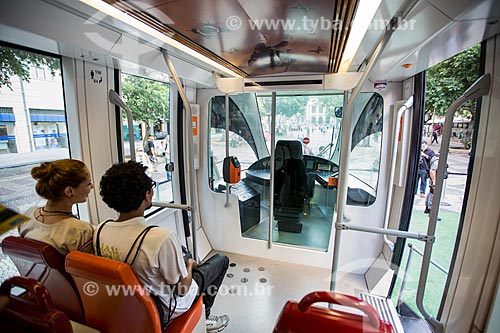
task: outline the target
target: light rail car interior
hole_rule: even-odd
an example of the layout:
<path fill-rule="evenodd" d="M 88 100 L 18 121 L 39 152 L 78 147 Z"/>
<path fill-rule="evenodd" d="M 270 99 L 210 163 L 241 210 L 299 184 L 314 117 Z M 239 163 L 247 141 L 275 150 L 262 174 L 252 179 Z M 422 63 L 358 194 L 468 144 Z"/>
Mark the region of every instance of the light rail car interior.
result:
<path fill-rule="evenodd" d="M 66 158 L 80 159 L 88 165 L 95 188 L 75 214 L 94 225 L 117 216 L 99 196 L 99 179 L 112 164 L 135 159 L 148 167 L 147 172 L 156 183 L 154 206 L 147 211 L 147 223 L 173 229 L 200 262 L 216 251 L 227 254 L 231 264 L 212 311 L 229 315 L 230 322 L 223 332 L 272 332 L 286 300 L 298 301 L 312 291 L 330 291 L 358 297 L 375 307 L 380 317 L 391 324 L 395 332 L 498 332 L 500 328 L 500 186 L 500 2 L 492 0 L 335 0 L 309 1 L 173 0 L 21 0 L 0 2 L 0 203 L 20 213 L 40 202 L 29 170 L 40 162 Z M 431 204 L 415 190 L 423 141 L 439 155 Z M 20 273 L 9 257 L 0 251 L 1 282 Z M 157 162 L 148 159 L 145 144 L 149 135 L 153 136 Z M 435 67 L 461 56 L 464 66 Z M 236 181 L 229 180 L 230 157 L 238 168 Z M 437 88 L 440 77 L 447 77 L 446 89 Z M 1 236 L 18 235 L 15 229 Z"/>

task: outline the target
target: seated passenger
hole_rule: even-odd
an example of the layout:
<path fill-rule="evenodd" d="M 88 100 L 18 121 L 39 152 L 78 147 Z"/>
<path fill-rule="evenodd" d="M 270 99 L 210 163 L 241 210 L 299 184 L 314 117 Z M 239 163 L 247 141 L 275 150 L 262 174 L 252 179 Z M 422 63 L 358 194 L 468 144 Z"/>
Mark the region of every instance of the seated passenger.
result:
<path fill-rule="evenodd" d="M 18 227 L 20 236 L 44 242 L 51 245 L 59 252 L 64 255 L 74 250 L 79 250 L 93 254 L 92 239 L 94 229 L 92 225 L 79 219 L 72 211 L 73 204 L 86 202 L 89 193 L 94 187 L 91 180 L 89 170 L 82 161 L 70 159 L 65 159 L 52 162 L 44 162 L 31 170 L 32 177 L 37 180 L 36 191 L 39 195 L 48 200 L 43 207 L 31 207 L 24 214 L 32 219 Z"/>
<path fill-rule="evenodd" d="M 138 162 L 130 161 L 113 165 L 102 177 L 100 185 L 100 193 L 104 202 L 120 214 L 115 221 L 109 220 L 102 223 L 97 227 L 94 235 L 95 251 L 98 255 L 130 264 L 143 284 L 160 298 L 160 314 L 163 313 L 163 325 L 187 311 L 196 300 L 202 294 L 206 312 L 206 324 L 207 332 L 219 332 L 227 326 L 229 319 L 228 315 L 218 316 L 210 316 L 210 310 L 228 267 L 229 261 L 225 255 L 216 254 L 199 266 L 191 257 L 184 259 L 179 238 L 173 231 L 159 227 L 148 229 L 143 212 L 151 207 L 155 184 L 145 172 L 147 168 Z"/>

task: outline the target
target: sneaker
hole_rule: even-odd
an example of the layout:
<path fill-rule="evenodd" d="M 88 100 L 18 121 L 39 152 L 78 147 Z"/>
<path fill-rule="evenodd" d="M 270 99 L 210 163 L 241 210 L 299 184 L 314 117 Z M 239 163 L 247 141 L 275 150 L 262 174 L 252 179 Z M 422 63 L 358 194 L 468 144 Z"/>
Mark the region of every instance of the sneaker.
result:
<path fill-rule="evenodd" d="M 207 318 L 206 319 L 206 331 L 209 332 L 219 332 L 223 330 L 227 326 L 229 322 L 229 318 L 227 315 L 217 316 L 212 315 Z"/>
<path fill-rule="evenodd" d="M 429 214 L 430 213 L 430 209 L 426 207 L 424 211 L 424 214 Z"/>

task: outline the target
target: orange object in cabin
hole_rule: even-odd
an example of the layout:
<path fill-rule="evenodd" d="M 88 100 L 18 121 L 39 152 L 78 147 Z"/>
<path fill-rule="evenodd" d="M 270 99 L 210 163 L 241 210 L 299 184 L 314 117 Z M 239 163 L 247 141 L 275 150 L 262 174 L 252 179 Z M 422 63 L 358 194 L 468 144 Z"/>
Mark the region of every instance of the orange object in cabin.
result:
<path fill-rule="evenodd" d="M 235 156 L 229 156 L 224 159 L 223 166 L 223 177 L 225 182 L 227 183 L 234 184 L 239 182 L 241 177 L 241 168 L 240 164 L 238 160 Z"/>

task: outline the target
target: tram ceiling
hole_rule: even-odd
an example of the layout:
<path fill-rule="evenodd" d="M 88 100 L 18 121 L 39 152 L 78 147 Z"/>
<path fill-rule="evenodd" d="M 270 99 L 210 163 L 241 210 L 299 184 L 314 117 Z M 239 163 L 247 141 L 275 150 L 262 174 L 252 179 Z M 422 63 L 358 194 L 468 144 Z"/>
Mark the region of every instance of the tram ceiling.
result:
<path fill-rule="evenodd" d="M 110 4 L 224 66 L 245 77 L 291 72 L 328 73 L 338 72 L 354 16 L 359 0 L 316 0 L 301 2 L 294 0 L 271 1 L 267 0 L 246 1 L 242 0 L 216 0 L 212 1 L 198 0 L 130 0 L 126 1 L 105 0 Z"/>

